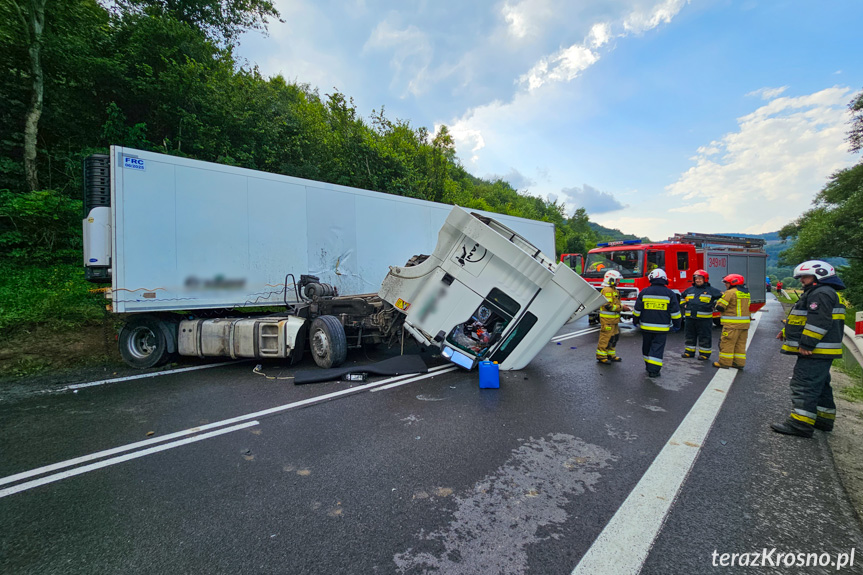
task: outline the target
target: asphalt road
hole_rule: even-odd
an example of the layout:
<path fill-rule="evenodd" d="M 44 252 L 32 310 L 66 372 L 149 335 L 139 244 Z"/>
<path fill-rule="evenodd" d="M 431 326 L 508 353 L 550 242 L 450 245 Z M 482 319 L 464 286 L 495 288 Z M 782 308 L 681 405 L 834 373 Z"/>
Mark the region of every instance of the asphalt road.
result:
<path fill-rule="evenodd" d="M 453 371 L 377 391 L 339 382 L 301 386 L 253 373 L 254 362 L 26 397 L 0 404 L 0 572 L 12 574 L 192 573 L 213 574 L 388 573 L 543 574 L 572 572 L 637 486 L 703 393 L 708 394 L 716 370 L 702 362 L 681 359 L 682 334 L 671 334 L 661 379 L 645 379 L 638 332 L 625 330 L 618 348 L 623 363 L 601 366 L 593 360 L 596 332 L 550 343 L 524 371 L 502 373 L 500 390 L 478 390 L 476 372 Z M 856 563 L 841 572 L 863 573 L 863 530 L 840 485 L 823 433 L 809 441 L 772 434 L 766 424 L 783 419 L 790 407 L 787 385 L 793 361 L 776 353 L 775 332 L 782 308 L 772 301 L 752 339 L 746 371 L 737 373 L 711 431 L 696 448 L 697 460 L 676 496 L 640 571 L 644 573 L 836 573 L 836 567 L 730 567 L 717 564 L 720 554 L 768 551 L 838 555 L 856 550 Z M 149 443 L 3 483 L 3 478 L 138 442 Z M 348 389 L 357 391 L 316 403 L 271 410 Z M 628 572 L 613 553 L 603 560 L 606 573 Z M 266 363 L 261 370 L 268 376 L 289 377 L 289 368 Z M 625 527 L 643 534 L 649 522 L 638 519 Z M 585 321 L 564 327 L 560 335 L 586 330 Z M 360 363 L 385 356 L 358 354 L 348 359 Z"/>

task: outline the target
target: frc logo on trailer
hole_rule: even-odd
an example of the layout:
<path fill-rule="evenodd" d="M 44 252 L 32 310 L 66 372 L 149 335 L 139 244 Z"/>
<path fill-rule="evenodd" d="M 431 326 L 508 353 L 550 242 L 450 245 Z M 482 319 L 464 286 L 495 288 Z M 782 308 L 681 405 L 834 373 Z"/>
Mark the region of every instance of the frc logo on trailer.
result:
<path fill-rule="evenodd" d="M 141 171 L 145 171 L 145 161 L 141 159 L 125 156 L 123 156 L 123 167 L 129 169 Z"/>

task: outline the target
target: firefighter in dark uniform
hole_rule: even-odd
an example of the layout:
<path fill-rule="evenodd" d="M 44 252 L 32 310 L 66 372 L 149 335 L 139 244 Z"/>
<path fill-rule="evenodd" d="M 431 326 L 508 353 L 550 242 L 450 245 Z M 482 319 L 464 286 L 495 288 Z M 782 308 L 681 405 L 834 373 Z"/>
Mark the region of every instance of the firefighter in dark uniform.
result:
<path fill-rule="evenodd" d="M 712 319 L 715 302 L 722 296 L 722 292 L 709 284 L 709 275 L 705 270 L 699 269 L 693 273 L 693 285 L 685 290 L 681 295 L 681 307 L 683 311 L 684 319 L 685 350 L 681 357 L 685 358 L 692 358 L 698 353 L 698 360 L 709 360 L 712 352 Z"/>
<path fill-rule="evenodd" d="M 785 422 L 771 425 L 774 430 L 780 433 L 811 438 L 815 430 L 832 431 L 835 419 L 836 409 L 832 392 L 830 370 L 832 359 L 842 358 L 842 343 L 844 328 L 845 306 L 840 302 L 837 292 L 846 288 L 832 266 L 824 261 L 812 260 L 798 265 L 794 271 L 793 278 L 799 278 L 804 287 L 803 293 L 792 309 L 786 322 L 786 326 L 776 338 L 784 340 L 780 353 L 798 355 L 790 384 L 792 399 L 792 410 Z"/>
<path fill-rule="evenodd" d="M 638 295 L 633 312 L 633 323 L 640 326 L 643 338 L 642 351 L 648 378 L 660 377 L 662 362 L 667 335 L 670 329 L 679 330 L 682 316 L 677 295 L 667 287 L 668 282 L 666 273 L 660 267 L 647 274 L 651 285 L 643 290 Z"/>
<path fill-rule="evenodd" d="M 728 274 L 723 279 L 726 289 L 714 306 L 721 312 L 720 320 L 722 329 L 722 333 L 719 345 L 719 361 L 713 363 L 714 367 L 721 368 L 728 368 L 733 367 L 743 370 L 746 363 L 746 347 L 750 322 L 750 295 L 743 276 L 739 274 Z"/>
<path fill-rule="evenodd" d="M 619 338 L 619 330 L 620 314 L 621 310 L 630 311 L 629 307 L 621 304 L 620 296 L 616 287 L 622 278 L 622 274 L 615 270 L 610 270 L 605 273 L 601 295 L 605 298 L 607 303 L 600 307 L 599 313 L 600 325 L 600 334 L 597 346 L 596 357 L 598 362 L 606 364 L 613 362 L 620 362 L 621 358 L 616 355 L 616 344 Z"/>

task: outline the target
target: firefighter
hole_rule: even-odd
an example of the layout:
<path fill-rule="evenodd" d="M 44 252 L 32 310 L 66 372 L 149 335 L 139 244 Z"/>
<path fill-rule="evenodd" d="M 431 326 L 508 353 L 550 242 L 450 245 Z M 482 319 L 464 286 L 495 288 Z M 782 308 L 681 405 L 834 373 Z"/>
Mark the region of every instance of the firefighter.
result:
<path fill-rule="evenodd" d="M 601 363 L 620 362 L 621 358 L 617 356 L 615 350 L 619 335 L 620 311 L 631 311 L 629 307 L 621 304 L 619 292 L 616 288 L 622 278 L 622 274 L 616 270 L 610 270 L 605 273 L 602 285 L 601 295 L 608 301 L 599 309 L 600 325 L 600 334 L 596 354 L 597 361 Z"/>
<path fill-rule="evenodd" d="M 680 329 L 681 315 L 678 296 L 667 287 L 668 282 L 666 273 L 660 267 L 647 274 L 651 285 L 640 292 L 636 300 L 633 316 L 633 325 L 640 325 L 643 339 L 642 351 L 648 378 L 660 377 L 664 349 L 668 332 L 673 327 L 675 332 Z"/>
<path fill-rule="evenodd" d="M 714 304 L 723 295 L 720 291 L 709 284 L 709 274 L 702 268 L 693 273 L 693 285 L 685 290 L 681 296 L 681 306 L 683 310 L 684 320 L 685 350 L 681 357 L 686 358 L 691 358 L 698 354 L 698 360 L 709 360 L 712 352 L 712 320 Z"/>
<path fill-rule="evenodd" d="M 792 410 L 785 422 L 771 425 L 774 430 L 780 433 L 811 438 L 815 430 L 832 431 L 834 424 L 836 411 L 831 384 L 830 369 L 833 359 L 841 358 L 845 309 L 836 292 L 846 288 L 832 265 L 823 261 L 811 260 L 802 263 L 795 268 L 793 278 L 799 278 L 803 286 L 803 293 L 791 310 L 785 327 L 777 337 L 783 341 L 780 353 L 798 356 L 790 384 L 792 399 Z"/>
<path fill-rule="evenodd" d="M 719 345 L 719 361 L 713 363 L 714 367 L 721 368 L 734 367 L 743 371 L 746 361 L 746 346 L 750 321 L 750 293 L 745 284 L 745 278 L 739 274 L 728 274 L 723 279 L 726 290 L 715 304 L 716 309 L 722 312 L 720 317 L 722 333 Z"/>

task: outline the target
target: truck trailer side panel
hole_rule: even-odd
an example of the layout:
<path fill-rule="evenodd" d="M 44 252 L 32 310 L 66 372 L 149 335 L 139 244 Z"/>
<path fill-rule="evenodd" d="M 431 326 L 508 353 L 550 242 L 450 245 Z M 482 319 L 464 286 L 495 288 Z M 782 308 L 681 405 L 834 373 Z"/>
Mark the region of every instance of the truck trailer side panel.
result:
<path fill-rule="evenodd" d="M 283 303 L 286 274 L 313 274 L 345 295 L 377 292 L 391 265 L 404 263 L 414 254 L 430 254 L 436 245 L 438 233 L 452 206 L 421 200 L 120 147 L 111 146 L 111 262 L 113 311 L 121 313 L 266 306 Z M 553 224 L 488 213 L 547 253 L 555 253 Z M 293 287 L 288 280 L 288 301 L 293 301 Z"/>

